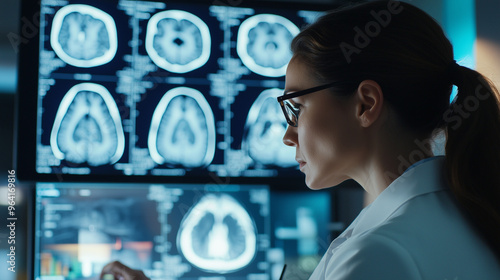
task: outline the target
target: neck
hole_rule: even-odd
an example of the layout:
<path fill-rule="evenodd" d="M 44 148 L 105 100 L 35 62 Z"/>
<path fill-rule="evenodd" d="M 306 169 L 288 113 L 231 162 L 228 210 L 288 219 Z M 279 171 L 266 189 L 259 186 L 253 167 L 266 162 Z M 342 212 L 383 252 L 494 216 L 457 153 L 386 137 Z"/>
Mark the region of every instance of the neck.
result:
<path fill-rule="evenodd" d="M 357 173 L 352 176 L 369 194 L 373 199 L 377 196 L 389 186 L 394 180 L 400 176 L 412 165 L 419 161 L 433 156 L 430 143 L 430 139 L 419 136 L 413 133 L 386 133 L 375 142 L 373 149 L 370 149 L 371 153 L 368 154 L 364 163 Z"/>

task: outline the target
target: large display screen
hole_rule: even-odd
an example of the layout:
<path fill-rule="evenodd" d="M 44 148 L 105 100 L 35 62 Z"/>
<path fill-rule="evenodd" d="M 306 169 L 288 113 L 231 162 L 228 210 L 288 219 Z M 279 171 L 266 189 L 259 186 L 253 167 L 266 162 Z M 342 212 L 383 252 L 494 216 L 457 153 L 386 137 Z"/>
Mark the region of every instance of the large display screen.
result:
<path fill-rule="evenodd" d="M 18 157 L 17 161 L 34 161 L 35 178 L 44 178 L 40 174 L 53 174 L 150 177 L 161 176 L 192 178 L 213 174 L 224 177 L 259 178 L 300 177 L 295 159 L 295 149 L 284 145 L 282 139 L 287 125 L 275 98 L 283 92 L 285 71 L 291 55 L 290 42 L 303 26 L 312 22 L 322 13 L 303 6 L 300 10 L 290 5 L 249 6 L 244 0 L 236 5 L 218 5 L 213 2 L 169 1 L 113 1 L 91 0 L 80 1 L 40 0 L 37 92 L 36 109 L 36 142 L 35 157 Z M 18 154 L 25 154 L 23 142 L 32 140 L 18 139 Z M 27 79 L 20 77 L 21 84 Z"/>
<path fill-rule="evenodd" d="M 150 279 L 244 279 L 269 280 L 272 266 L 267 254 L 270 247 L 270 195 L 268 187 L 260 185 L 226 185 L 222 187 L 215 185 L 180 185 L 152 184 L 148 185 L 118 184 L 38 183 L 36 187 L 34 263 L 34 279 L 97 279 L 104 265 L 116 259 L 131 267 L 143 270 Z"/>

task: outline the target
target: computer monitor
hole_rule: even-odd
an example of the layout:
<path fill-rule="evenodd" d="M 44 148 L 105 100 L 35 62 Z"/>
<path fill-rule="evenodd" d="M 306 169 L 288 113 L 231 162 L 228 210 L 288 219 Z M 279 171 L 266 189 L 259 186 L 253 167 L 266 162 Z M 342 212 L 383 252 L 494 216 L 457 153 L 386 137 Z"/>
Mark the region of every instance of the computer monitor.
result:
<path fill-rule="evenodd" d="M 201 182 L 212 176 L 231 178 L 232 182 L 270 183 L 287 181 L 289 185 L 303 182 L 295 158 L 295 149 L 281 143 L 287 124 L 276 99 L 283 92 L 285 71 L 291 55 L 290 42 L 303 26 L 312 22 L 331 6 L 300 3 L 296 4 L 266 1 L 201 1 L 183 0 L 161 1 L 108 1 L 96 0 L 66 1 L 40 0 L 38 5 L 30 1 L 23 1 L 23 18 L 32 19 L 39 31 L 28 40 L 19 43 L 19 80 L 17 140 L 17 167 L 20 179 L 40 181 L 136 181 Z"/>
<path fill-rule="evenodd" d="M 275 191 L 271 192 L 271 246 L 270 253 L 271 261 L 278 263 L 281 261 L 287 265 L 286 271 L 284 279 L 308 279 L 319 263 L 322 257 L 325 253 L 334 237 L 335 227 L 340 225 L 335 219 L 337 213 L 333 197 L 335 193 L 324 191 L 311 191 L 307 192 L 301 191 L 293 192 L 289 191 L 283 192 L 279 192 Z M 281 267 L 278 264 L 273 267 L 273 280 L 278 279 Z"/>
<path fill-rule="evenodd" d="M 270 245 L 269 205 L 270 199 L 268 186 L 259 185 L 227 185 L 222 188 L 216 185 L 129 184 L 37 183 L 36 188 L 35 221 L 33 259 L 33 279 L 41 280 L 58 279 L 96 279 L 105 264 L 117 260 L 133 268 L 143 270 L 150 279 L 270 279 L 270 263 L 267 256 Z"/>

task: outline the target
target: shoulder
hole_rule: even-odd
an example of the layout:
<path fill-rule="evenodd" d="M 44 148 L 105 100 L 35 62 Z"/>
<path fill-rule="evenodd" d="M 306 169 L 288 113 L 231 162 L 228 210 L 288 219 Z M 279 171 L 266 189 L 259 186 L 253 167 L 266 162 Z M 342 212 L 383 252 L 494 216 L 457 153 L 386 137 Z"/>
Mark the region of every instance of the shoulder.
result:
<path fill-rule="evenodd" d="M 367 233 L 350 238 L 336 250 L 329 262 L 326 272 L 326 279 L 406 279 L 422 279 L 416 263 L 408 250 L 396 240 L 385 235 L 374 232 L 367 232 Z"/>
<path fill-rule="evenodd" d="M 400 207 L 382 223 L 369 229 L 356 232 L 339 246 L 333 249 L 331 257 L 326 265 L 325 273 L 326 279 L 452 279 L 457 277 L 461 279 L 500 279 L 495 277 L 499 274 L 499 268 L 490 250 L 477 235 L 460 213 L 456 207 L 448 192 L 438 192 L 423 195 L 412 199 Z M 483 275 L 478 278 L 473 275 Z M 472 260 L 471 255 L 475 256 Z"/>
<path fill-rule="evenodd" d="M 439 223 L 449 224 L 446 220 L 451 218 L 456 211 L 442 211 L 442 208 L 449 208 L 451 203 L 448 192 L 434 192 L 417 196 L 407 201 L 395 209 L 384 221 L 377 225 L 363 230 L 365 224 L 370 224 L 373 216 L 367 215 L 361 219 L 355 230 L 354 234 L 333 252 L 332 257 L 327 265 L 326 274 L 331 276 L 326 279 L 424 279 L 425 272 L 422 272 L 422 257 L 433 259 L 429 252 L 435 249 L 434 245 L 439 244 L 441 239 L 434 235 L 442 236 L 438 232 L 442 230 L 449 234 L 449 229 L 440 227 Z M 452 230 L 456 226 L 451 226 Z"/>

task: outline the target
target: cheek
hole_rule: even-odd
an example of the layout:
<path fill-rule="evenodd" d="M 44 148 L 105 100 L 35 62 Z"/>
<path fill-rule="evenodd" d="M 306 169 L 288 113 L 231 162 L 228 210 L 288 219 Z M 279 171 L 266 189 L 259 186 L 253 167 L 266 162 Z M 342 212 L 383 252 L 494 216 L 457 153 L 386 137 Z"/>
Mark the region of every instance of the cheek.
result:
<path fill-rule="evenodd" d="M 299 126 L 299 138 L 300 148 L 305 154 L 306 160 L 311 163 L 318 163 L 318 161 L 323 161 L 333 156 L 335 148 L 335 143 L 338 139 L 335 134 L 336 129 L 334 124 L 319 120 L 317 120 L 303 127 L 302 131 L 300 131 L 302 127 Z"/>
<path fill-rule="evenodd" d="M 355 158 L 359 158 L 355 155 L 360 151 L 361 144 L 360 142 L 361 138 L 360 132 L 356 128 L 356 124 L 347 116 L 340 114 L 324 114 L 321 118 L 317 118 L 313 121 L 309 122 L 310 126 L 305 126 L 303 131 L 299 134 L 300 138 L 298 143 L 302 143 L 301 148 L 304 152 L 307 161 L 319 168 L 334 167 L 337 169 L 342 167 Z"/>
<path fill-rule="evenodd" d="M 316 133 L 311 133 L 310 136 L 314 141 L 314 147 L 316 151 L 316 157 L 321 160 L 320 164 L 327 164 L 327 162 L 333 160 L 339 156 L 343 152 L 345 147 L 344 145 L 345 141 L 342 139 L 345 137 L 339 129 L 339 127 L 330 124 L 321 126 L 316 129 Z"/>

